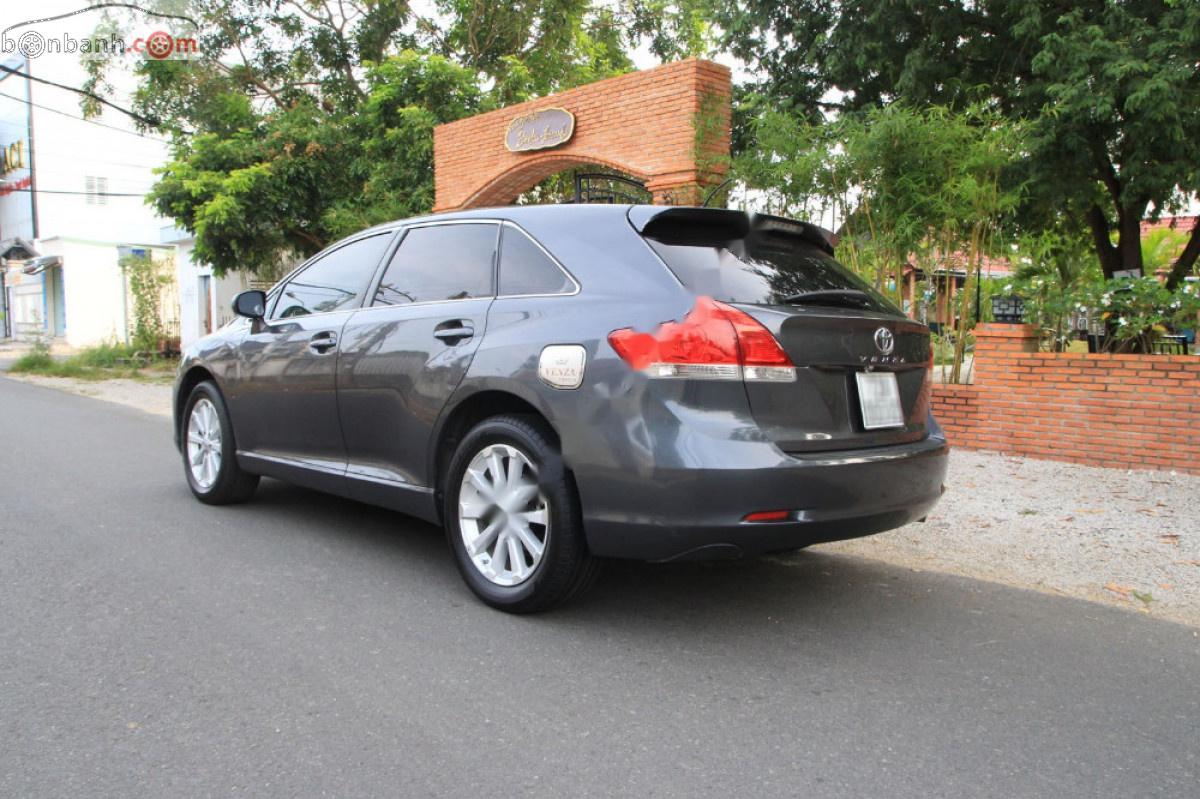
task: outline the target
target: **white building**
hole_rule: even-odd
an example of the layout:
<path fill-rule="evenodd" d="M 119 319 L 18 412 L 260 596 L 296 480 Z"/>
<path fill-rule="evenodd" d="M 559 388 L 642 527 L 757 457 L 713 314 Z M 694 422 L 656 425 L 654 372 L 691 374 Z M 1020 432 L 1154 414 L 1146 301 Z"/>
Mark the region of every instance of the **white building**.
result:
<path fill-rule="evenodd" d="M 232 303 L 236 294 L 251 288 L 251 277 L 243 272 L 216 278 L 211 267 L 194 262 L 192 258 L 194 240 L 187 232 L 168 225 L 161 230 L 161 242 L 174 247 L 174 252 L 179 298 L 179 310 L 181 345 L 185 346 L 193 340 L 214 331 L 233 319 Z"/>
<path fill-rule="evenodd" d="M 95 119 L 82 119 L 77 94 L 29 80 L 25 75 L 31 66 L 18 56 L 0 62 L 20 74 L 0 70 L 0 242 L 28 244 L 0 252 L 8 260 L 0 265 L 0 337 L 48 337 L 78 348 L 108 341 L 128 342 L 134 312 L 132 299 L 120 261 L 127 254 L 147 254 L 177 278 L 163 294 L 163 319 L 169 335 L 185 343 L 214 329 L 227 317 L 231 298 L 245 283 L 241 278 L 218 280 L 191 261 L 191 241 L 145 203 L 145 196 L 156 179 L 152 170 L 169 160 L 167 140 L 138 132 L 126 116 L 107 108 Z M 59 256 L 58 264 L 42 268 L 28 264 L 29 255 Z M 36 78 L 43 64 L 36 59 L 31 64 Z"/>
<path fill-rule="evenodd" d="M 0 180 L 0 240 L 19 238 L 31 243 L 38 255 L 60 255 L 62 263 L 39 271 L 28 269 L 22 259 L 10 259 L 4 271 L 5 332 L 13 336 L 46 335 L 76 347 L 108 340 L 124 340 L 128 331 L 128 294 L 119 261 L 122 255 L 139 250 L 160 259 L 170 259 L 173 253 L 159 242 L 158 232 L 164 223 L 143 201 L 154 180 L 152 169 L 167 160 L 166 141 L 138 134 L 120 114 L 106 113 L 93 120 L 82 119 L 75 94 L 31 81 L 23 74 L 0 72 L 0 145 L 9 153 Z M 3 62 L 9 68 L 24 74 L 31 66 L 18 56 Z"/>

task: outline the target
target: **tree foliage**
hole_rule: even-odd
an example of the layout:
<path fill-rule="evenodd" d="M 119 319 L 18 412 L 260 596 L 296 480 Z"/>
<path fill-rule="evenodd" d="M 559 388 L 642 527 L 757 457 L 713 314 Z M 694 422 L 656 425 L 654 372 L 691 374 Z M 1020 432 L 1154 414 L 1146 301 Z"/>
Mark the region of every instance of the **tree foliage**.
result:
<path fill-rule="evenodd" d="M 959 114 L 942 107 L 917 109 L 900 103 L 859 113 L 844 114 L 829 122 L 809 122 L 785 112 L 769 111 L 753 123 L 749 147 L 736 158 L 736 171 L 760 196 L 769 212 L 810 218 L 831 215 L 841 220 L 842 254 L 883 289 L 890 279 L 898 285 L 898 269 L 913 255 L 920 261 L 968 247 L 972 232 L 987 227 L 986 245 L 1017 204 L 1022 190 L 1003 178 L 1019 160 L 1020 130 L 995 113 L 978 107 Z"/>
<path fill-rule="evenodd" d="M 173 158 L 162 170 L 149 202 L 195 235 L 195 256 L 221 273 L 235 268 L 273 274 L 281 261 L 309 255 L 344 235 L 380 221 L 427 212 L 433 203 L 432 130 L 438 124 L 630 70 L 629 51 L 638 38 L 660 37 L 659 46 L 691 24 L 694 35 L 679 46 L 690 49 L 703 31 L 690 5 L 668 20 L 648 21 L 636 7 L 612 7 L 587 0 L 520 0 L 515 3 L 487 3 L 480 0 L 437 0 L 423 18 L 404 0 L 162 0 L 158 6 L 197 20 L 201 59 L 190 61 L 147 61 L 139 65 L 134 111 L 174 137 Z M 91 90 L 103 89 L 105 64 L 89 61 Z M 108 17 L 100 29 L 116 30 L 129 19 Z"/>
<path fill-rule="evenodd" d="M 310 255 L 340 237 L 375 223 L 426 212 L 432 204 L 432 127 L 482 108 L 483 100 L 472 73 L 440 57 L 404 52 L 368 70 L 365 97 L 357 114 L 329 114 L 313 99 L 299 99 L 291 107 L 248 118 L 230 133 L 202 132 L 177 144 L 177 157 L 162 168 L 148 200 L 195 234 L 195 257 L 222 270 L 241 269 L 271 273 L 282 257 Z"/>
<path fill-rule="evenodd" d="M 1005 291 L 1006 295 L 1016 294 L 1025 300 L 1025 320 L 1039 328 L 1043 344 L 1051 351 L 1064 351 L 1076 329 L 1076 323 L 1080 315 L 1087 312 L 1087 306 L 1080 308 L 1080 297 L 1089 287 L 1102 281 L 1098 264 L 1091 249 L 1090 241 L 1084 232 L 1065 223 L 1038 231 L 1026 231 L 1012 245 L 1011 262 L 1016 266 L 1015 273 Z"/>
<path fill-rule="evenodd" d="M 1140 221 L 1177 208 L 1200 190 L 1200 74 L 1195 61 L 1200 48 L 1200 5 L 1192 0 L 942 0 L 880 3 L 874 0 L 714 0 L 724 45 L 762 71 L 764 78 L 757 88 L 773 106 L 811 120 L 832 97 L 841 110 L 884 106 L 901 99 L 912 105 L 945 105 L 960 108 L 979 101 L 1028 126 L 1024 164 L 1028 188 L 1021 219 L 1031 230 L 1052 225 L 1064 210 L 1091 235 L 1093 247 L 1106 277 L 1121 269 L 1141 270 Z M 1197 232 L 1173 264 L 1171 283 L 1177 283 L 1192 269 L 1200 252 L 1200 236 Z"/>
<path fill-rule="evenodd" d="M 762 193 L 769 210 L 802 217 L 831 213 L 842 220 L 838 255 L 882 290 L 899 299 L 904 283 L 904 267 L 912 259 L 936 280 L 949 254 L 963 254 L 968 278 L 958 314 L 961 326 L 956 337 L 952 379 L 958 380 L 970 310 L 967 301 L 977 283 L 983 258 L 996 251 L 998 235 L 1022 197 L 1022 187 L 1007 178 L 1019 160 L 1022 129 L 992 110 L 975 106 L 960 114 L 939 106 L 917 109 L 901 103 L 845 114 L 830 122 L 810 122 L 787 112 L 768 111 L 752 126 L 751 147 L 740 154 L 734 165 L 749 187 Z"/>

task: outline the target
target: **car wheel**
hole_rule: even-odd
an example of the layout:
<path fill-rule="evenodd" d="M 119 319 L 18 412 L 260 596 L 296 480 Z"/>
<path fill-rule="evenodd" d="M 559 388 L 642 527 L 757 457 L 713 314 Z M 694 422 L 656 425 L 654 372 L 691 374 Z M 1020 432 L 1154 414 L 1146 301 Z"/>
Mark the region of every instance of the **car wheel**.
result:
<path fill-rule="evenodd" d="M 246 472 L 239 467 L 236 457 L 236 447 L 229 415 L 223 399 L 214 383 L 206 381 L 198 384 L 189 395 L 183 417 L 182 446 L 185 474 L 193 494 L 203 502 L 215 505 L 229 504 L 249 500 L 257 487 L 260 477 Z"/>
<path fill-rule="evenodd" d="M 490 418 L 478 424 L 463 438 L 451 460 L 446 474 L 444 515 L 448 541 L 461 574 L 472 591 L 487 604 L 507 612 L 528 613 L 545 610 L 568 601 L 593 584 L 601 562 L 588 553 L 575 486 L 547 427 L 536 417 L 513 415 Z"/>

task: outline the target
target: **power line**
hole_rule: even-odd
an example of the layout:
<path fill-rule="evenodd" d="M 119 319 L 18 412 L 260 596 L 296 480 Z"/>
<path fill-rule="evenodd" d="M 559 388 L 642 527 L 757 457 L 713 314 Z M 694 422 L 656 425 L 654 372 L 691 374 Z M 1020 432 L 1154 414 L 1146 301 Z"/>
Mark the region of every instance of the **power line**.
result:
<path fill-rule="evenodd" d="M 159 121 L 142 115 L 136 112 L 118 105 L 96 93 L 88 90 L 59 83 L 42 78 L 34 76 L 27 72 L 22 72 L 0 63 L 0 71 L 26 78 L 32 81 L 69 91 L 91 99 L 101 104 L 111 108 L 151 127 L 159 127 Z"/>
<path fill-rule="evenodd" d="M 113 197 L 139 197 L 144 198 L 146 193 L 91 192 L 79 191 L 20 188 L 8 188 L 0 187 L 0 196 L 9 193 L 17 192 L 62 195 L 87 196 L 100 198 Z"/>
<path fill-rule="evenodd" d="M 27 25 L 35 25 L 55 21 L 82 14 L 109 8 L 120 8 L 134 10 L 152 16 L 163 18 L 181 20 L 188 22 L 194 27 L 199 28 L 199 24 L 193 17 L 162 12 L 123 2 L 110 2 L 106 3 L 97 3 L 81 9 L 53 16 L 16 23 L 3 29 L 2 33 L 6 33 L 15 28 Z"/>
<path fill-rule="evenodd" d="M 166 144 L 171 144 L 170 140 L 147 135 L 101 122 L 74 115 L 57 109 L 6 93 L 0 91 L 0 96 L 38 108 L 48 112 L 60 115 L 78 121 L 102 127 L 136 137 Z"/>

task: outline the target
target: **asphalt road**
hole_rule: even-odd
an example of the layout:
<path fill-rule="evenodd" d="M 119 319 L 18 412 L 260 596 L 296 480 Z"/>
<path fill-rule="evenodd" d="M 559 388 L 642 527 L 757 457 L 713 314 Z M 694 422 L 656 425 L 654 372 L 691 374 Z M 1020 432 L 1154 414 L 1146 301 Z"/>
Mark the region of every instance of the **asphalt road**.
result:
<path fill-rule="evenodd" d="M 583 602 L 546 616 L 508 617 L 478 604 L 461 584 L 437 530 L 384 511 L 266 481 L 254 503 L 232 508 L 203 507 L 188 494 L 166 421 L 132 409 L 0 379 L 0 797 L 389 796 L 998 796 L 1197 796 L 1200 786 L 1200 639 L 1192 629 L 1094 605 L 812 551 L 795 561 L 683 566 L 615 565 Z"/>

